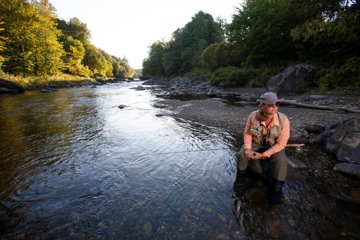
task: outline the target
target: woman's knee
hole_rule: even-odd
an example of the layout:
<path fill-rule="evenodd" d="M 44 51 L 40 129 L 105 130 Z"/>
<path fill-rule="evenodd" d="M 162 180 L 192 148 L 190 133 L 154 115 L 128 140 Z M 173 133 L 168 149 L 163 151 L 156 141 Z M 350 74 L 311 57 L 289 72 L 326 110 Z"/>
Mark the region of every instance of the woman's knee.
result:
<path fill-rule="evenodd" d="M 239 170 L 243 170 L 247 168 L 248 160 L 245 155 L 245 153 L 244 148 L 240 148 L 242 149 L 238 152 L 236 158 L 237 156 L 237 167 Z"/>
<path fill-rule="evenodd" d="M 272 156 L 274 162 L 277 162 L 279 164 L 283 164 L 287 165 L 288 163 L 287 156 L 285 152 L 285 150 L 283 150 L 277 153 Z"/>

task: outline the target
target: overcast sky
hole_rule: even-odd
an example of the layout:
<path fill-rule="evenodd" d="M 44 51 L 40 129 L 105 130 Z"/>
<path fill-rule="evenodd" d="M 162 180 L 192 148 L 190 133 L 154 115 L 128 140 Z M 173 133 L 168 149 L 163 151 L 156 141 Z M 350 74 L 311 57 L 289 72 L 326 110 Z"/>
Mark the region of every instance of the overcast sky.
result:
<path fill-rule="evenodd" d="M 120 0 L 50 0 L 49 2 L 54 6 L 58 17 L 66 21 L 73 17 L 77 17 L 82 22 L 86 24 L 91 33 L 91 43 L 114 56 L 128 59 L 130 66 L 135 69 L 142 68 L 143 59 L 148 56 L 149 46 L 157 40 L 163 40 L 168 41 L 172 33 L 176 30 L 185 26 L 197 12 L 201 11 L 211 14 L 215 20 L 220 17 L 230 23 L 233 15 L 237 13 L 236 8 L 240 7 L 241 0 L 183 0 L 179 1 L 165 0 L 130 0 L 126 1 Z"/>

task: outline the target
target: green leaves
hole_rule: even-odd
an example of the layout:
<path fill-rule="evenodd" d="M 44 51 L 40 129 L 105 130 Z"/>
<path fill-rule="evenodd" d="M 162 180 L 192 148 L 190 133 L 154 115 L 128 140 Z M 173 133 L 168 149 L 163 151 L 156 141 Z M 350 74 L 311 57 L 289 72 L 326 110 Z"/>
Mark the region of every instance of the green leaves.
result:
<path fill-rule="evenodd" d="M 16 75 L 21 75 L 40 76 L 45 78 L 50 75 L 55 75 L 63 73 L 87 77 L 95 73 L 99 73 L 109 76 L 126 76 L 131 77 L 135 74 L 134 70 L 129 67 L 127 60 L 114 57 L 95 47 L 89 42 L 90 36 L 90 32 L 85 24 L 76 18 L 72 18 L 68 23 L 62 20 L 57 19 L 52 8 L 48 6 L 47 1 L 35 1 L 17 0 L 0 0 L 0 66 L 5 72 Z"/>
<path fill-rule="evenodd" d="M 220 42 L 224 40 L 224 35 L 221 26 L 221 24 L 214 21 L 211 15 L 205 13 L 200 11 L 193 17 L 191 22 L 187 23 L 184 27 L 175 31 L 171 41 L 167 43 L 161 43 L 161 46 L 156 43 L 150 47 L 149 57 L 144 61 L 143 68 L 143 73 L 145 74 L 157 76 L 162 75 L 170 76 L 183 74 L 193 69 L 201 66 L 200 60 L 204 50 L 212 43 Z"/>

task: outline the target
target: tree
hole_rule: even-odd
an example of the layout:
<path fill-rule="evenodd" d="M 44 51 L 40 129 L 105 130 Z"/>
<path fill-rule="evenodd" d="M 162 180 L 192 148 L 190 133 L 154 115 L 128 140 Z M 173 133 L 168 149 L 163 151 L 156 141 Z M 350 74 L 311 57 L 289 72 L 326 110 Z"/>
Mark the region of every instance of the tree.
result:
<path fill-rule="evenodd" d="M 301 4 L 303 9 L 307 9 L 311 13 L 304 22 L 293 29 L 291 33 L 296 45 L 297 50 L 302 59 L 313 59 L 317 61 L 324 61 L 330 64 L 337 63 L 344 63 L 348 58 L 359 56 L 360 44 L 360 7 L 357 1 L 341 0 L 334 1 L 332 0 L 325 0 L 320 3 L 314 4 L 312 1 L 308 0 Z"/>
<path fill-rule="evenodd" d="M 82 43 L 89 42 L 89 40 L 91 36 L 91 34 L 86 24 L 81 22 L 78 18 L 75 17 L 70 19 L 68 23 L 63 20 L 57 19 L 58 27 L 63 33 L 64 35 L 68 36 L 72 36 L 73 38 L 78 40 L 82 42 Z"/>
<path fill-rule="evenodd" d="M 90 74 L 90 70 L 82 64 L 82 61 L 85 55 L 85 49 L 81 41 L 75 39 L 71 36 L 66 36 L 64 40 L 63 41 L 64 49 L 66 53 L 66 56 L 62 59 L 64 59 L 65 66 L 64 71 L 69 74 L 88 77 Z"/>
<path fill-rule="evenodd" d="M 159 41 L 157 41 L 150 46 L 149 55 L 149 57 L 143 61 L 143 73 L 144 75 L 157 76 L 164 76 L 165 74 L 165 70 L 163 64 L 163 59 L 165 51 L 166 45 L 166 43 Z"/>
<path fill-rule="evenodd" d="M 292 4 L 293 0 L 271 0 L 265 1 L 251 0 L 247 0 L 242 7 L 242 9 L 238 8 L 238 14 L 234 14 L 233 22 L 227 26 L 229 37 L 229 42 L 238 54 L 238 58 L 242 59 L 242 62 L 246 62 L 254 64 L 269 62 L 276 60 L 287 60 L 296 58 L 296 53 L 290 33 L 293 28 L 303 21 L 302 17 L 297 10 L 292 8 Z"/>
<path fill-rule="evenodd" d="M 33 33 L 37 36 L 35 39 L 34 50 L 31 58 L 34 63 L 34 74 L 40 76 L 53 75 L 59 73 L 63 66 L 62 56 L 65 55 L 61 44 L 59 43 L 58 38 L 61 33 L 55 26 L 55 20 L 53 17 L 51 12 L 47 10 L 47 5 L 40 5 L 43 7 L 37 11 L 43 14 L 37 14 L 37 20 L 34 24 L 35 28 Z"/>
<path fill-rule="evenodd" d="M 153 45 L 149 53 L 149 57 L 145 60 L 143 65 L 145 73 L 156 64 L 160 62 L 160 57 L 162 60 L 162 68 L 159 70 L 153 71 L 153 73 L 159 74 L 163 71 L 167 76 L 183 74 L 201 66 L 200 58 L 204 50 L 211 44 L 224 41 L 224 35 L 221 23 L 215 22 L 211 15 L 205 13 L 201 11 L 193 16 L 192 21 L 188 23 L 182 28 L 175 31 L 172 35 L 172 39 L 167 43 L 162 44 L 162 46 L 157 44 Z"/>
<path fill-rule="evenodd" d="M 179 31 L 175 34 L 175 46 L 178 45 L 178 48 L 175 47 L 175 52 L 177 52 L 181 49 L 180 53 L 181 63 L 179 67 L 179 73 L 183 73 L 200 66 L 200 59 L 202 54 L 206 47 L 213 43 L 220 42 L 224 40 L 224 34 L 220 23 L 215 22 L 211 15 L 201 11 L 194 15 L 191 22 L 187 23 L 184 28 Z"/>
<path fill-rule="evenodd" d="M 62 47 L 57 40 L 59 33 L 55 27 L 55 22 L 50 10 L 44 9 L 37 9 L 24 0 L 2 0 L 0 3 L 0 13 L 4 18 L 4 34 L 7 38 L 6 41 L 4 55 L 6 59 L 4 63 L 6 72 L 17 74 L 44 75 L 58 73 L 62 66 L 61 57 L 63 53 Z"/>
<path fill-rule="evenodd" d="M 212 44 L 206 48 L 203 52 L 201 56 L 201 62 L 203 66 L 211 70 L 211 71 L 215 71 L 218 68 L 228 66 L 230 62 L 229 60 L 229 56 L 225 42 L 220 42 L 222 43 L 216 43 Z"/>
<path fill-rule="evenodd" d="M 4 28 L 1 27 L 1 26 L 5 23 L 1 21 L 1 17 L 0 17 L 0 72 L 1 70 L 2 65 L 5 60 L 4 55 L 3 57 L 2 53 L 5 49 L 5 40 L 6 40 L 5 36 L 2 36 L 1 34 L 4 29 Z"/>

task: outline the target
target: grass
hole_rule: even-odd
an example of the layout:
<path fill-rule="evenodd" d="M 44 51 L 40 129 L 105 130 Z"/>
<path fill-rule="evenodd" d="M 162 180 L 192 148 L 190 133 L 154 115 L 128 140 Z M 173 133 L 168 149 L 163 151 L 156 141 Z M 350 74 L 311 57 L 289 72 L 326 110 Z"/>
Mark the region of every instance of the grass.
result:
<path fill-rule="evenodd" d="M 65 87 L 71 85 L 78 85 L 82 83 L 80 82 L 87 81 L 95 82 L 95 79 L 75 76 L 63 74 L 64 75 L 57 75 L 45 77 L 31 76 L 24 77 L 11 75 L 12 74 L 2 73 L 0 71 L 0 79 L 2 79 L 10 81 L 18 84 L 22 86 L 26 89 L 35 89 L 47 87 Z"/>

